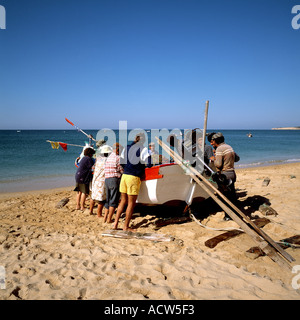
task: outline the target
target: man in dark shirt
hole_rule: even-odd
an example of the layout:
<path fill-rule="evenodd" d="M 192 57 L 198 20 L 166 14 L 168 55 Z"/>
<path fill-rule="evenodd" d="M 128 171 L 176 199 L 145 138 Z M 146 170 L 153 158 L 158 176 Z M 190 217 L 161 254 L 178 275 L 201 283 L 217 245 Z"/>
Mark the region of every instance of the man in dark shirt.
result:
<path fill-rule="evenodd" d="M 125 223 L 122 230 L 130 230 L 129 225 L 133 212 L 139 192 L 141 183 L 141 179 L 144 175 L 145 171 L 145 167 L 151 167 L 151 157 L 147 150 L 144 146 L 145 141 L 145 137 L 144 133 L 139 133 L 136 137 L 134 142 L 126 147 L 123 151 L 121 156 L 122 160 L 121 163 L 124 168 L 124 172 L 122 176 L 120 184 L 121 200 L 117 210 L 115 223 L 114 224 L 114 229 L 117 229 L 118 225 L 119 218 L 124 209 L 127 203 L 126 216 Z"/>

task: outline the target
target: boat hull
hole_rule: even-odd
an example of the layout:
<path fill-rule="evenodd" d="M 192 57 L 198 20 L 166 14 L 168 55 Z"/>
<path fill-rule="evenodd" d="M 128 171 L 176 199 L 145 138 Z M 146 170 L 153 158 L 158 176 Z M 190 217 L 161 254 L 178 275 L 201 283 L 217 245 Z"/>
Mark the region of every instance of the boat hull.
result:
<path fill-rule="evenodd" d="M 193 203 L 201 202 L 210 197 L 189 175 L 184 172 L 180 166 L 175 163 L 168 163 L 166 164 L 156 165 L 150 168 L 145 168 L 145 176 L 142 180 L 139 194 L 137 199 L 137 203 L 143 205 L 159 205 L 178 206 L 183 203 L 190 205 Z M 90 146 L 85 146 L 80 156 L 75 161 L 75 166 L 77 167 L 80 160 L 83 156 L 84 149 Z"/>
<path fill-rule="evenodd" d="M 185 202 L 189 205 L 195 202 L 200 202 L 208 198 L 209 196 L 199 185 L 194 182 L 189 175 L 185 174 L 183 170 L 175 163 L 160 165 L 145 169 L 145 177 L 142 181 L 137 203 L 147 205 L 176 205 L 180 202 Z"/>

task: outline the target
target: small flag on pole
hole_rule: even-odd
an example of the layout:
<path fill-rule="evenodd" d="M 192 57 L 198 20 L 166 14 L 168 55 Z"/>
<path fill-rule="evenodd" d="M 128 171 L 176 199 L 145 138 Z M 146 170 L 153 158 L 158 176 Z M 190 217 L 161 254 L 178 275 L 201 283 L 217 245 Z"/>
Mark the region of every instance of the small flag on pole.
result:
<path fill-rule="evenodd" d="M 59 143 L 57 142 L 50 141 L 51 145 L 53 149 L 59 149 Z"/>
<path fill-rule="evenodd" d="M 59 144 L 64 151 L 67 151 L 67 144 L 65 143 L 59 142 Z"/>
<path fill-rule="evenodd" d="M 67 151 L 68 144 L 70 146 L 80 147 L 83 148 L 84 146 L 73 144 L 65 143 L 61 142 L 57 142 L 48 140 L 46 140 L 47 143 L 48 141 L 51 145 L 53 149 L 59 149 L 59 146 L 61 146 L 61 148 L 65 151 Z"/>

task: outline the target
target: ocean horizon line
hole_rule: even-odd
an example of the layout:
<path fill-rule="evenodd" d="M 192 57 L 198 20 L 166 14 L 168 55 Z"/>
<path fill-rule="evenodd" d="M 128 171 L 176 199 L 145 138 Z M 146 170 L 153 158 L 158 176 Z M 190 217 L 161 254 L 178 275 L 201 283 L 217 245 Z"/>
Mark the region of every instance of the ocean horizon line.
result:
<path fill-rule="evenodd" d="M 44 129 L 46 128 L 40 129 L 27 129 L 18 128 L 14 129 L 0 129 L 0 131 L 50 131 L 75 131 L 77 130 L 73 128 L 65 129 Z M 273 130 L 273 128 L 251 129 L 252 128 L 238 129 L 226 129 L 222 128 L 218 129 L 214 128 L 208 128 L 205 130 L 210 131 L 250 131 Z M 81 130 L 89 130 L 94 131 L 106 129 L 117 130 L 119 130 L 119 128 L 114 128 L 102 127 L 104 128 L 96 129 L 84 128 Z M 149 130 L 160 130 L 164 129 L 171 130 L 175 128 L 167 128 L 163 127 L 161 128 L 140 128 L 138 129 Z M 176 127 L 176 129 L 184 130 L 185 129 L 192 129 L 192 127 L 190 128 L 180 128 Z M 127 128 L 127 130 L 134 130 L 137 128 Z M 124 130 L 126 129 L 122 129 L 120 130 Z M 199 127 L 194 127 L 197 128 Z M 290 129 L 285 129 L 288 130 Z"/>

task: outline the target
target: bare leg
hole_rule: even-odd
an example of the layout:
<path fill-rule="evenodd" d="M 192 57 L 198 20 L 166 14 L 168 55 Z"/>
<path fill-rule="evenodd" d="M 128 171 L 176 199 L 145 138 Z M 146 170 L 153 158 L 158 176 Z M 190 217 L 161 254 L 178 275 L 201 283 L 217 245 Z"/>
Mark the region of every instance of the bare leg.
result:
<path fill-rule="evenodd" d="M 117 229 L 118 225 L 118 222 L 121 214 L 124 210 L 126 203 L 127 205 L 128 197 L 126 193 L 121 193 L 121 199 L 119 204 L 118 207 L 116 215 L 115 223 L 114 224 L 113 229 Z"/>
<path fill-rule="evenodd" d="M 126 212 L 126 216 L 125 223 L 123 227 L 123 230 L 126 231 L 133 231 L 131 230 L 133 229 L 129 228 L 129 224 L 132 217 L 133 211 L 136 203 L 137 195 L 128 195 L 128 204 Z"/>
<path fill-rule="evenodd" d="M 109 209 L 108 217 L 107 222 L 110 223 L 112 222 L 112 217 L 115 211 L 115 208 L 110 206 Z"/>
<path fill-rule="evenodd" d="M 80 191 L 77 192 L 76 201 L 76 210 L 79 210 L 80 208 L 80 204 L 81 196 L 82 192 Z"/>
<path fill-rule="evenodd" d="M 93 210 L 95 202 L 92 198 L 90 201 L 90 212 L 89 212 L 91 216 L 93 214 Z"/>
<path fill-rule="evenodd" d="M 102 217 L 102 213 L 104 205 L 105 204 L 100 202 L 98 205 L 97 210 L 97 217 Z"/>
<path fill-rule="evenodd" d="M 105 208 L 104 212 L 105 210 L 104 216 L 104 220 L 102 221 L 106 222 L 109 210 L 105 207 Z"/>
<path fill-rule="evenodd" d="M 88 194 L 82 193 L 81 202 L 81 210 L 84 210 L 85 208 L 85 203 L 87 195 Z"/>

